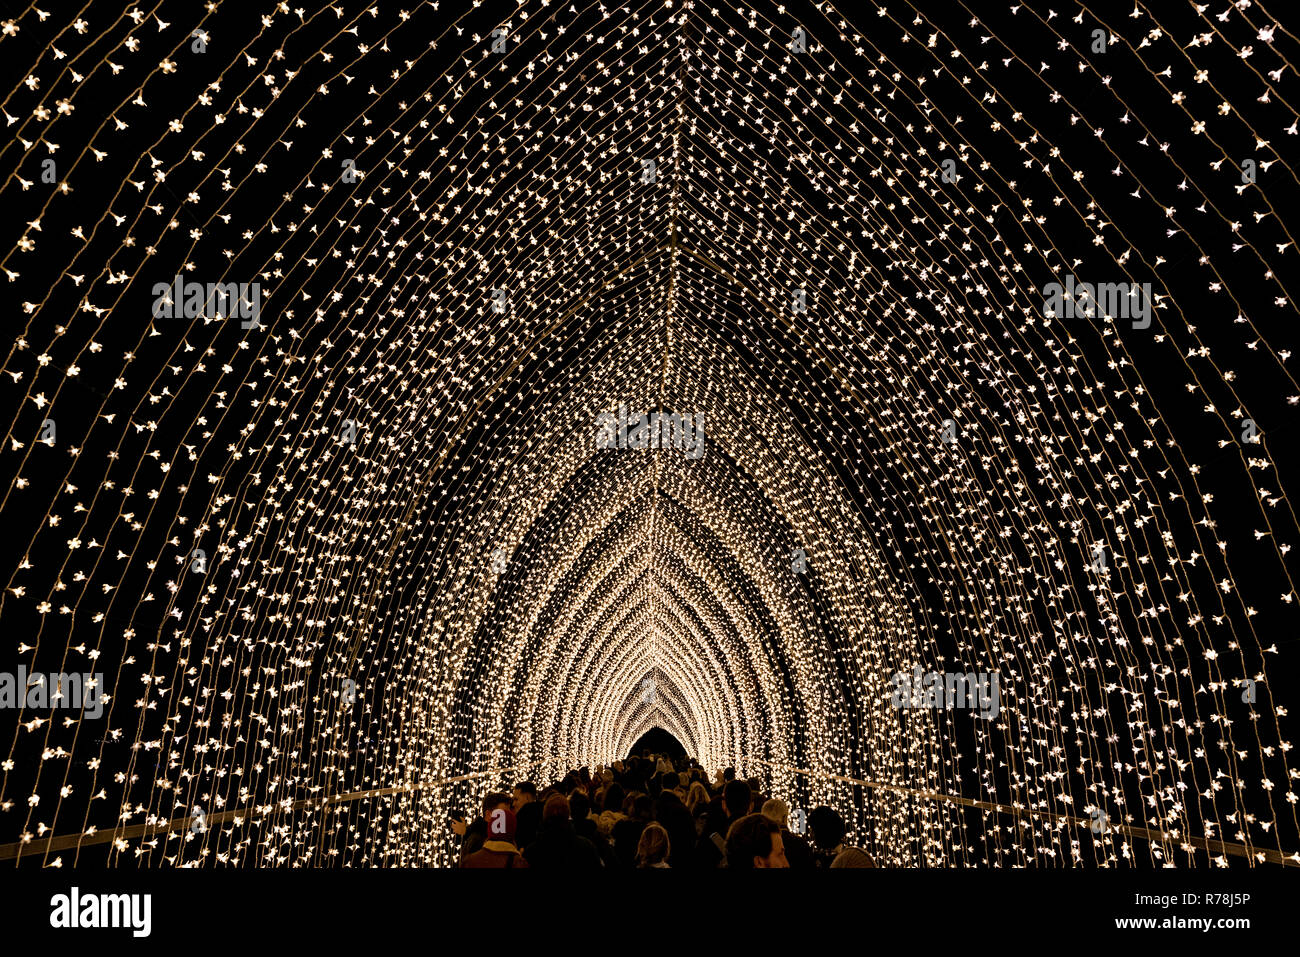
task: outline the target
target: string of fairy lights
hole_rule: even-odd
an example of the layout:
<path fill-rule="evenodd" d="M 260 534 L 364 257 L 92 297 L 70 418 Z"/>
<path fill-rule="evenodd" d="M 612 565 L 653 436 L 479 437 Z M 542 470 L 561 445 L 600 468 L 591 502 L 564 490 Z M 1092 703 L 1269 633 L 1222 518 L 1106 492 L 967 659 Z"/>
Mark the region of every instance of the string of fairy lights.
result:
<path fill-rule="evenodd" d="M 712 7 L 689 0 L 551 3 L 165 3 L 22 13 L 0 24 L 0 46 L 22 73 L 3 93 L 2 191 L 23 214 L 0 258 L 18 321 L 6 356 L 3 507 L 13 557 L 0 595 L 1 671 L 101 674 L 102 714 L 22 692 L 0 779 L 0 841 L 19 862 L 210 866 L 441 866 L 455 854 L 445 820 L 503 783 L 616 761 L 651 727 L 664 727 L 710 770 L 731 765 L 795 807 L 838 806 L 859 843 L 885 864 L 947 866 L 1227 864 L 1204 840 L 1232 842 L 1252 864 L 1300 857 L 1285 691 L 1274 657 L 1296 626 L 1285 449 L 1300 390 L 1288 367 L 1295 246 L 1276 198 L 1293 186 L 1295 39 L 1269 4 L 1135 5 L 1126 13 L 1025 2 L 977 15 L 965 3 Z M 891 678 L 913 670 L 999 675 L 997 715 L 893 707 Z M 1067 276 L 1151 286 L 1149 328 L 1118 315 L 1045 316 L 1043 287 Z M 670 412 L 693 420 L 696 450 L 598 448 L 600 415 Z M 187 313 L 172 283 L 244 284 L 214 309 Z M 236 309 L 246 290 L 261 303 L 251 326 Z"/>

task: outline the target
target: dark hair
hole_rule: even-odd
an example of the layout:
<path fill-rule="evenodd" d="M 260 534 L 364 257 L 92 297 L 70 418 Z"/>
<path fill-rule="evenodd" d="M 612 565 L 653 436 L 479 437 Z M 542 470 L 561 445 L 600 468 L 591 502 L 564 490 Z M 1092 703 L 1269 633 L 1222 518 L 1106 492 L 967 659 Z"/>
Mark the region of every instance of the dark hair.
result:
<path fill-rule="evenodd" d="M 654 810 L 654 802 L 649 795 L 642 793 L 634 794 L 633 803 L 633 817 L 638 820 L 644 821 L 648 821 L 653 818 Z"/>
<path fill-rule="evenodd" d="M 537 797 L 537 790 L 534 784 L 529 781 L 524 781 L 516 784 L 514 789 L 535 798 Z"/>
<path fill-rule="evenodd" d="M 736 774 L 734 767 L 728 767 L 723 772 L 724 781 L 729 782 L 735 780 Z"/>
<path fill-rule="evenodd" d="M 678 795 L 673 792 L 666 791 L 661 793 L 654 801 L 656 819 L 662 821 L 662 816 L 663 812 L 672 810 L 678 808 L 684 809 L 685 807 Z"/>
<path fill-rule="evenodd" d="M 816 846 L 823 850 L 832 850 L 844 840 L 846 831 L 843 819 L 838 812 L 827 806 L 820 806 L 815 808 L 808 814 L 806 823 Z"/>
<path fill-rule="evenodd" d="M 738 817 L 749 813 L 752 794 L 749 784 L 742 780 L 729 780 L 725 787 L 723 794 L 727 814 L 732 817 Z"/>
<path fill-rule="evenodd" d="M 496 808 L 502 806 L 510 807 L 512 803 L 511 798 L 506 794 L 499 792 L 491 792 L 483 798 L 482 806 L 484 819 Z"/>
<path fill-rule="evenodd" d="M 580 791 L 575 791 L 570 797 L 570 803 L 571 813 L 574 820 L 586 820 L 590 811 L 591 805 L 589 797 Z"/>
<path fill-rule="evenodd" d="M 729 830 L 726 840 L 727 867 L 731 869 L 754 869 L 754 858 L 766 858 L 771 855 L 773 847 L 772 835 L 779 834 L 779 828 L 777 824 L 761 814 L 749 814 L 736 820 Z"/>
<path fill-rule="evenodd" d="M 570 801 L 562 795 L 556 794 L 549 797 L 543 807 L 543 820 L 547 821 L 555 818 L 566 820 L 570 817 Z"/>
<path fill-rule="evenodd" d="M 678 773 L 674 772 L 665 772 L 661 777 L 661 789 L 666 790 L 672 790 L 680 786 L 680 777 Z"/>
<path fill-rule="evenodd" d="M 621 785 L 616 783 L 610 785 L 604 792 L 602 808 L 607 811 L 621 812 L 624 799 L 625 799 L 625 792 Z"/>

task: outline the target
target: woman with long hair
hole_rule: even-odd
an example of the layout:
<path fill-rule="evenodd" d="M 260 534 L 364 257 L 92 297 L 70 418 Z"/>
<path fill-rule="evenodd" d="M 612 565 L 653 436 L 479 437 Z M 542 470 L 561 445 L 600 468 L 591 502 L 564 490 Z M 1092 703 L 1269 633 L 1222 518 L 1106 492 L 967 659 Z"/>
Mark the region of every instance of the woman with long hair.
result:
<path fill-rule="evenodd" d="M 669 868 L 668 859 L 670 852 L 670 844 L 667 831 L 658 823 L 652 822 L 646 825 L 641 835 L 636 854 L 636 863 L 638 868 Z"/>
<path fill-rule="evenodd" d="M 701 804 L 707 804 L 711 799 L 707 789 L 700 781 L 696 780 L 691 783 L 687 797 L 686 806 L 688 810 L 694 817 L 698 809 Z"/>

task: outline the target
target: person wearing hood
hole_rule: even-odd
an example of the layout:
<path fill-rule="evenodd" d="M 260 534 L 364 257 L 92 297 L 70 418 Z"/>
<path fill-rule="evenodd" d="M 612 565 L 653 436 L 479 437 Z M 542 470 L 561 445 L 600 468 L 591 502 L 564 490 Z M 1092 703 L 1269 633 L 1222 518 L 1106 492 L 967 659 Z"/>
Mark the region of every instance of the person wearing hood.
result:
<path fill-rule="evenodd" d="M 464 857 L 461 863 L 461 868 L 526 868 L 530 866 L 515 844 L 517 823 L 514 811 L 507 805 L 498 806 L 487 814 L 485 839 L 480 849 Z"/>

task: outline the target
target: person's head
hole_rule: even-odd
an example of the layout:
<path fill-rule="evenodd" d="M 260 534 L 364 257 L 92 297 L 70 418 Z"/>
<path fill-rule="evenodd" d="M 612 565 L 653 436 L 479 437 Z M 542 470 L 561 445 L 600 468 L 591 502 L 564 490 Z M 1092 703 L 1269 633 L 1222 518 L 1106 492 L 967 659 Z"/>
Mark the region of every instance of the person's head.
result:
<path fill-rule="evenodd" d="M 537 799 L 537 791 L 535 785 L 527 780 L 516 785 L 513 790 L 512 797 L 512 803 L 513 809 L 517 812 L 525 805 Z"/>
<path fill-rule="evenodd" d="M 736 780 L 736 773 L 734 767 L 729 767 L 723 770 L 723 778 L 724 782 L 730 782 Z"/>
<path fill-rule="evenodd" d="M 785 854 L 779 827 L 772 820 L 761 814 L 750 814 L 737 819 L 729 829 L 726 841 L 727 867 L 736 869 L 789 868 Z"/>
<path fill-rule="evenodd" d="M 543 807 L 543 823 L 554 820 L 568 820 L 570 816 L 570 802 L 564 795 L 556 794 L 547 799 Z"/>
<path fill-rule="evenodd" d="M 859 848 L 851 847 L 843 850 L 836 856 L 829 866 L 833 868 L 872 868 L 876 866 L 874 861 L 866 852 Z"/>
<path fill-rule="evenodd" d="M 665 772 L 661 777 L 661 786 L 662 790 L 674 790 L 680 786 L 680 776 L 675 772 Z"/>
<path fill-rule="evenodd" d="M 612 784 L 604 791 L 602 808 L 606 811 L 621 812 L 625 794 L 624 789 L 619 784 Z"/>
<path fill-rule="evenodd" d="M 652 820 L 654 812 L 654 804 L 653 800 L 649 795 L 642 793 L 638 793 L 633 796 L 633 807 L 631 816 L 637 820 L 642 821 L 648 821 Z"/>
<path fill-rule="evenodd" d="M 827 806 L 819 806 L 808 813 L 807 826 L 815 846 L 823 850 L 832 850 L 843 842 L 846 833 L 844 821 L 839 813 Z"/>
<path fill-rule="evenodd" d="M 775 823 L 781 828 L 785 828 L 787 824 L 789 810 L 785 802 L 777 798 L 772 798 L 763 803 L 761 813 Z"/>
<path fill-rule="evenodd" d="M 666 823 L 678 816 L 686 810 L 679 797 L 674 792 L 661 792 L 654 804 L 654 818 L 661 823 Z"/>
<path fill-rule="evenodd" d="M 586 820 L 590 813 L 591 805 L 590 799 L 586 794 L 579 790 L 575 790 L 573 794 L 569 795 L 569 799 L 572 818 L 576 821 Z"/>
<path fill-rule="evenodd" d="M 726 785 L 723 792 L 723 808 L 728 818 L 734 819 L 748 814 L 750 810 L 750 805 L 752 794 L 749 784 L 745 781 L 732 779 Z"/>
<path fill-rule="evenodd" d="M 641 867 L 649 867 L 667 860 L 670 854 L 670 844 L 667 831 L 658 823 L 650 822 L 642 831 L 636 853 L 637 864 Z"/>
<path fill-rule="evenodd" d="M 693 812 L 702 804 L 707 804 L 710 800 L 707 788 L 697 780 L 692 782 L 688 793 L 687 804 L 688 809 Z"/>
<path fill-rule="evenodd" d="M 490 792 L 484 798 L 482 804 L 482 812 L 485 820 L 490 820 L 490 816 L 491 812 L 499 808 L 511 808 L 512 802 L 511 797 L 501 792 Z"/>
<path fill-rule="evenodd" d="M 507 800 L 486 814 L 487 831 L 484 842 L 499 841 L 514 844 L 516 832 L 516 817 Z"/>

